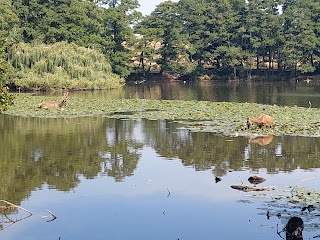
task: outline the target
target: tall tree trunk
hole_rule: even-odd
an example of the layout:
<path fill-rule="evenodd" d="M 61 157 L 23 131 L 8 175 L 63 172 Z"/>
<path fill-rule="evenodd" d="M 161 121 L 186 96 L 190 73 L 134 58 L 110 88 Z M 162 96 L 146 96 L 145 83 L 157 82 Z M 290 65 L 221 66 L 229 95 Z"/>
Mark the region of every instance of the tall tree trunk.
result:
<path fill-rule="evenodd" d="M 269 60 L 268 58 L 269 64 L 269 74 L 272 74 L 273 67 L 272 64 L 272 55 L 271 50 L 269 47 L 269 52 L 268 56 Z"/>
<path fill-rule="evenodd" d="M 144 51 L 142 51 L 140 55 L 139 64 L 139 69 L 141 65 L 141 68 L 144 72 L 145 70 L 144 55 Z"/>

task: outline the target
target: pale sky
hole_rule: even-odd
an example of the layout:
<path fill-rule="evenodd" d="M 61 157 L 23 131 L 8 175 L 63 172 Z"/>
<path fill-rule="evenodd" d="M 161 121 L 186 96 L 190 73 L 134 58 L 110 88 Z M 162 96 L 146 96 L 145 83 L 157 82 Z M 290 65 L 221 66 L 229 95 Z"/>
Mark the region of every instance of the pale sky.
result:
<path fill-rule="evenodd" d="M 141 11 L 143 15 L 148 15 L 154 10 L 156 5 L 161 4 L 159 3 L 166 1 L 164 0 L 138 0 L 138 1 L 140 5 L 140 6 L 139 10 Z M 171 0 L 174 2 L 178 2 L 178 0 Z"/>

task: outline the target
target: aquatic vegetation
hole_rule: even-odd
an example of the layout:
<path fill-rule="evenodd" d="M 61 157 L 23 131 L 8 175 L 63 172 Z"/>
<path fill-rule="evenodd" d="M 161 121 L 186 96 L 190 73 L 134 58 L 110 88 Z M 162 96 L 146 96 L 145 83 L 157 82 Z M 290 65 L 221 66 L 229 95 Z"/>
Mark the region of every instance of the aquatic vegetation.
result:
<path fill-rule="evenodd" d="M 43 100 L 50 101 L 55 101 L 60 100 L 53 97 L 35 96 L 28 94 L 16 94 L 15 104 L 8 109 L 5 114 L 34 117 L 65 118 L 91 116 L 97 116 L 113 118 L 120 118 L 137 119 L 141 118 L 150 119 L 165 119 L 175 121 L 180 123 L 191 131 L 202 131 L 213 132 L 229 136 L 274 135 L 285 135 L 308 136 L 320 137 L 320 109 L 316 108 L 290 107 L 283 107 L 275 105 L 267 105 L 252 103 L 217 102 L 199 101 L 165 100 L 131 99 L 114 99 L 110 100 L 95 98 L 87 99 L 74 97 L 70 96 L 67 106 L 62 109 L 40 109 L 36 106 Z M 274 118 L 274 128 L 254 127 L 247 129 L 246 122 L 248 117 L 253 117 L 258 116 L 262 113 L 269 114 Z"/>

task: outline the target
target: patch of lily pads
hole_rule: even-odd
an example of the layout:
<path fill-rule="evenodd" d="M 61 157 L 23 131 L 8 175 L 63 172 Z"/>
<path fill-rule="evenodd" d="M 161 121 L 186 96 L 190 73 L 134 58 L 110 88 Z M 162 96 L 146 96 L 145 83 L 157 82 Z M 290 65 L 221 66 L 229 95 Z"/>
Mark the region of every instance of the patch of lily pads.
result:
<path fill-rule="evenodd" d="M 53 97 L 43 96 L 35 96 L 31 94 L 15 94 L 15 104 L 8 109 L 4 114 L 28 117 L 53 118 L 66 118 L 92 116 L 97 116 L 115 118 L 142 119 L 141 118 L 153 120 L 164 119 L 180 122 L 188 129 L 192 131 L 199 131 L 212 132 L 229 136 L 240 136 L 265 135 L 269 134 L 276 135 L 286 135 L 303 136 L 320 137 L 320 108 L 315 108 L 294 107 L 249 103 L 219 102 L 199 101 L 165 100 L 131 99 L 112 99 L 94 98 L 88 99 L 69 96 L 68 103 L 63 109 L 42 109 L 37 106 L 42 100 L 51 101 L 61 100 Z M 274 128 L 268 129 L 255 127 L 255 128 L 246 129 L 246 121 L 247 117 L 257 117 L 263 113 L 271 115 L 274 119 Z"/>

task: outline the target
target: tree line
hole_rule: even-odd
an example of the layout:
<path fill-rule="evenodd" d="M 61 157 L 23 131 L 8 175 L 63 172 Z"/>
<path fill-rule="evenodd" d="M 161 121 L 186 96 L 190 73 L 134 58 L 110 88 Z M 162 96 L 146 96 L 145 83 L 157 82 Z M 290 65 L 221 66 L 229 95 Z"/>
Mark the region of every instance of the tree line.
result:
<path fill-rule="evenodd" d="M 316 0 L 221 0 L 214 1 L 206 0 L 181 0 L 177 3 L 169 2 L 162 3 L 148 16 L 137 25 L 137 29 L 144 37 L 145 42 L 141 62 L 160 56 L 157 60 L 163 70 L 168 70 L 184 73 L 188 72 L 192 73 L 209 69 L 217 73 L 236 74 L 241 71 L 249 75 L 253 72 L 262 71 L 268 74 L 276 73 L 311 73 L 319 71 L 320 41 L 320 1 Z M 156 50 L 152 49 L 147 42 L 159 41 L 162 47 Z"/>
<path fill-rule="evenodd" d="M 27 0 L 2 0 L 0 6 L 0 80 L 10 78 L 9 69 L 14 67 L 10 53 L 12 48 L 21 43 L 33 45 L 46 44 L 50 45 L 60 42 L 64 42 L 91 49 L 103 54 L 110 64 L 113 72 L 125 78 L 135 72 L 144 73 L 154 71 L 162 73 L 169 71 L 183 75 L 198 76 L 205 73 L 234 76 L 244 75 L 249 76 L 255 73 L 279 74 L 315 73 L 320 70 L 319 58 L 320 54 L 320 2 L 316 0 L 183 0 L 176 2 L 166 1 L 158 5 L 150 15 L 144 16 L 138 11 L 139 4 L 137 0 L 61 0 L 57 1 Z"/>

